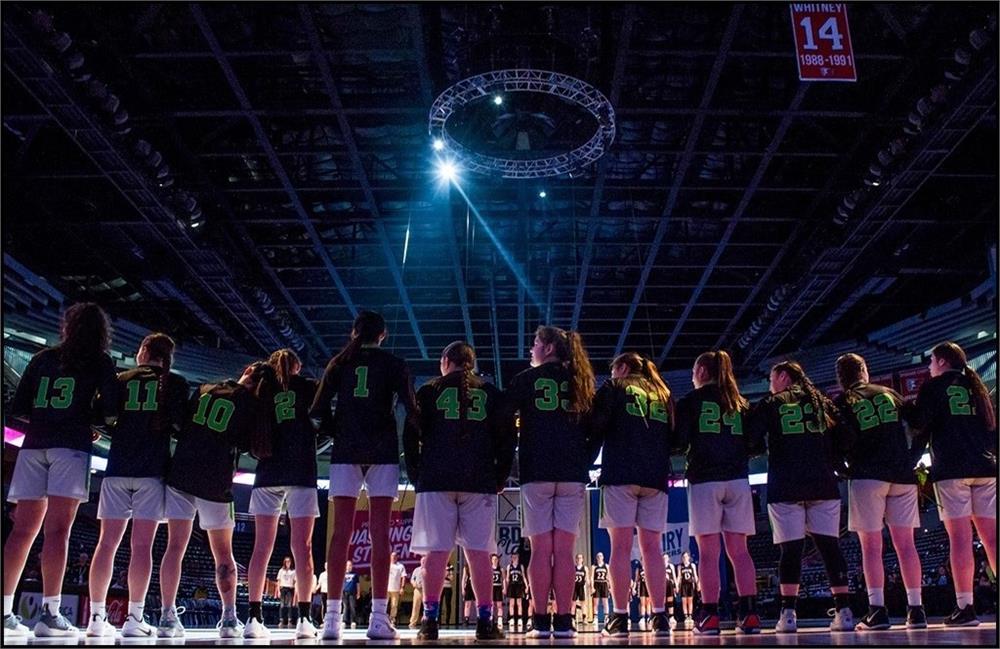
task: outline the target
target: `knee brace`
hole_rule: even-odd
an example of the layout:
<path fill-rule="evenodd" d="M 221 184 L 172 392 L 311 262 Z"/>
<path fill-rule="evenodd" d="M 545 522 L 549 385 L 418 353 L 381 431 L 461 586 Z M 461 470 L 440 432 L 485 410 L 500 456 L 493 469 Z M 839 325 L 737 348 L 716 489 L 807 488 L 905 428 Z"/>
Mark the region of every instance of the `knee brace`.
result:
<path fill-rule="evenodd" d="M 831 587 L 848 586 L 847 565 L 839 546 L 839 538 L 823 535 L 812 535 L 813 540 L 823 560 Z"/>
<path fill-rule="evenodd" d="M 804 544 L 804 539 L 791 540 L 780 544 L 779 580 L 781 584 L 799 584 L 801 576 L 801 567 Z"/>

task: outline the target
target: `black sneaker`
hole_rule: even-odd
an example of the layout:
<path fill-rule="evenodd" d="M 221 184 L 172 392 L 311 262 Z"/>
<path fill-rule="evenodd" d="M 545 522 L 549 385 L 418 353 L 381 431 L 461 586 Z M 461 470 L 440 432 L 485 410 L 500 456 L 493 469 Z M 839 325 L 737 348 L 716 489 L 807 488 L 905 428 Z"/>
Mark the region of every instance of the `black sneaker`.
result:
<path fill-rule="evenodd" d="M 977 617 L 972 605 L 970 604 L 963 608 L 956 608 L 952 614 L 945 618 L 944 623 L 945 626 L 977 626 L 981 623 Z"/>
<path fill-rule="evenodd" d="M 505 635 L 493 619 L 478 619 L 476 631 L 476 640 L 500 640 L 505 639 Z"/>
<path fill-rule="evenodd" d="M 870 606 L 867 614 L 860 620 L 856 626 L 856 630 L 861 631 L 865 631 L 886 630 L 890 629 L 891 625 L 886 607 L 882 606 Z"/>
<path fill-rule="evenodd" d="M 671 633 L 669 623 L 669 617 L 663 612 L 653 614 L 651 621 L 651 628 L 655 637 L 669 637 Z"/>
<path fill-rule="evenodd" d="M 556 638 L 572 638 L 576 637 L 576 631 L 574 623 L 574 618 L 573 614 L 556 614 L 552 616 L 553 626 L 552 636 Z"/>
<path fill-rule="evenodd" d="M 927 628 L 927 620 L 925 611 L 923 606 L 908 606 L 906 624 L 907 628 L 912 629 L 920 629 Z"/>
<path fill-rule="evenodd" d="M 630 622 L 628 615 L 621 613 L 613 613 L 609 616 L 601 635 L 614 638 L 628 638 Z"/>
<path fill-rule="evenodd" d="M 417 636 L 418 639 L 423 640 L 437 640 L 439 637 L 439 625 L 438 620 L 432 620 L 427 618 L 423 618 Z"/>

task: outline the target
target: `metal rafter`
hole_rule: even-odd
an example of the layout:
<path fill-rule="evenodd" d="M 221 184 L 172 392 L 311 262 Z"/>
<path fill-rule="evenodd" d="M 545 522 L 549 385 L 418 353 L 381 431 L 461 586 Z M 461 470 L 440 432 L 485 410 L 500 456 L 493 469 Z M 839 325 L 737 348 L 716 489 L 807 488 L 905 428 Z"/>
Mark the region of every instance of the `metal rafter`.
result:
<path fill-rule="evenodd" d="M 699 298 L 736 228 L 741 218 L 770 164 L 774 153 L 781 144 L 794 118 L 794 112 L 802 103 L 810 84 L 801 82 L 791 103 L 789 115 L 781 121 L 756 170 L 721 239 L 700 280 L 667 341 L 657 358 L 657 363 L 662 364 L 672 347 L 692 310 L 698 302 Z"/>
<path fill-rule="evenodd" d="M 714 96 L 730 49 L 735 38 L 738 24 L 744 8 L 743 4 L 738 4 L 733 7 L 713 66 L 699 105 L 699 111 L 696 115 L 685 144 L 685 150 L 678 163 L 674 182 L 666 201 L 635 292 L 622 329 L 615 347 L 615 357 L 621 353 L 633 319 L 645 289 L 648 278 L 654 264 L 671 218 L 683 183 L 694 157 L 693 152 L 697 145 L 706 117 L 706 111 Z"/>
<path fill-rule="evenodd" d="M 394 280 L 422 356 L 425 361 L 429 358 L 401 271 L 395 259 L 380 211 L 378 202 L 374 196 L 367 172 L 361 159 L 352 129 L 344 114 L 341 110 L 337 116 L 337 122 L 367 203 L 371 212 L 385 258 Z M 315 62 L 320 71 L 324 87 L 335 110 L 343 108 L 339 92 L 336 87 L 331 69 L 309 6 L 305 4 L 298 4 L 300 17 L 305 28 Z"/>
<path fill-rule="evenodd" d="M 249 121 L 274 172 L 292 203 L 294 208 L 313 243 L 313 248 L 333 280 L 343 301 L 354 317 L 358 316 L 358 310 L 328 253 L 321 243 L 321 239 L 288 175 L 278 157 L 268 135 L 253 108 L 247 95 L 226 56 L 200 5 L 193 2 L 190 6 L 190 11 L 210 48 L 242 110 L 237 113 Z"/>
<path fill-rule="evenodd" d="M 806 209 L 800 218 L 795 219 L 795 227 L 787 239 L 788 244 L 779 250 L 764 273 L 758 280 L 744 303 L 730 320 L 713 347 L 719 349 L 726 343 L 744 314 L 759 293 L 768 283 L 771 277 L 791 249 L 790 244 L 796 241 L 805 229 L 813 224 L 813 218 L 816 212 L 825 202 L 827 197 L 833 189 L 837 181 L 853 162 L 856 154 L 866 143 L 871 133 L 877 130 L 876 124 L 866 123 L 860 130 L 851 147 L 842 154 L 838 163 L 829 175 L 827 180 Z M 884 113 L 903 86 L 915 66 L 915 62 L 910 61 L 883 94 L 877 113 Z"/>
<path fill-rule="evenodd" d="M 608 167 L 610 163 L 610 150 L 599 162 L 591 200 L 590 219 L 587 223 L 587 236 L 580 268 L 574 308 L 570 327 L 573 331 L 577 330 L 583 302 L 596 233 L 598 228 L 596 218 L 599 214 Z M 621 85 L 628 60 L 627 56 L 635 21 L 635 6 L 628 2 L 623 19 L 611 83 L 609 101 L 613 107 L 620 101 Z"/>
<path fill-rule="evenodd" d="M 475 348 L 474 337 L 468 303 L 468 292 L 460 261 L 450 201 L 438 200 L 438 209 L 444 211 L 447 217 L 444 223 L 445 232 L 460 301 L 466 340 Z M 419 5 L 413 3 L 409 8 L 414 52 L 416 56 L 421 96 L 424 106 L 430 106 L 433 101 L 433 84 L 431 80 L 423 31 L 423 19 Z"/>

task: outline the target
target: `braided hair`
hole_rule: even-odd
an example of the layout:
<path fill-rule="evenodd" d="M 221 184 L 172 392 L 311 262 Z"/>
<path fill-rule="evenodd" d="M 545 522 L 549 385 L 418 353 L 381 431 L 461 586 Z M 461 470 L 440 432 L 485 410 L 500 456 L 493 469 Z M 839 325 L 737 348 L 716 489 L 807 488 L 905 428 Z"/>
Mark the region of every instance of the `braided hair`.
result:
<path fill-rule="evenodd" d="M 832 402 L 820 391 L 806 374 L 803 368 L 798 362 L 789 360 L 778 363 L 771 368 L 771 373 L 787 373 L 793 385 L 798 385 L 804 392 L 807 400 L 812 406 L 818 420 L 825 424 L 824 428 L 831 428 L 834 422 L 830 414 L 834 408 Z"/>

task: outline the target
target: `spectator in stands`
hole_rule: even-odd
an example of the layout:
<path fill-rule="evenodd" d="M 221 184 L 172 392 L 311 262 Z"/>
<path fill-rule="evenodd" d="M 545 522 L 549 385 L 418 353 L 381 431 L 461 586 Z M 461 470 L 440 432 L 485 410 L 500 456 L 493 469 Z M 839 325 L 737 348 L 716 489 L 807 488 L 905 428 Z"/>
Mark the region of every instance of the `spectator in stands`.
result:
<path fill-rule="evenodd" d="M 290 628 L 292 615 L 293 615 L 296 586 L 296 573 L 292 557 L 286 556 L 283 560 L 282 565 L 277 574 L 277 585 L 275 597 L 280 599 L 280 621 L 279 628 Z"/>
<path fill-rule="evenodd" d="M 977 611 L 982 614 L 990 614 L 995 613 L 996 589 L 995 581 L 991 579 L 991 575 L 986 561 L 981 561 L 977 573 L 975 593 L 975 598 L 978 603 Z"/>
<path fill-rule="evenodd" d="M 356 628 L 356 622 L 358 618 L 358 610 L 359 586 L 360 582 L 358 574 L 354 571 L 352 561 L 347 561 L 345 568 L 345 575 L 343 583 L 342 602 L 343 600 L 343 623 L 346 628 Z"/>
<path fill-rule="evenodd" d="M 324 570 L 320 573 L 313 591 L 321 595 L 321 603 L 322 613 L 321 618 L 325 616 L 328 597 L 328 564 L 324 562 Z"/>
<path fill-rule="evenodd" d="M 111 589 L 123 589 L 127 588 L 127 570 L 119 570 L 116 576 L 111 585 Z"/>
<path fill-rule="evenodd" d="M 75 585 L 83 585 L 88 583 L 89 576 L 90 562 L 89 556 L 86 552 L 82 552 L 77 555 L 77 560 L 70 568 L 66 581 Z"/>
<path fill-rule="evenodd" d="M 945 565 L 939 566 L 937 576 L 935 581 L 936 585 L 941 586 L 947 586 L 950 584 L 950 580 Z"/>
<path fill-rule="evenodd" d="M 407 576 L 405 566 L 398 559 L 398 553 L 392 552 L 390 556 L 390 562 L 388 588 L 388 595 L 389 603 L 388 610 L 389 618 L 395 625 L 397 618 L 401 592 L 406 582 Z"/>

